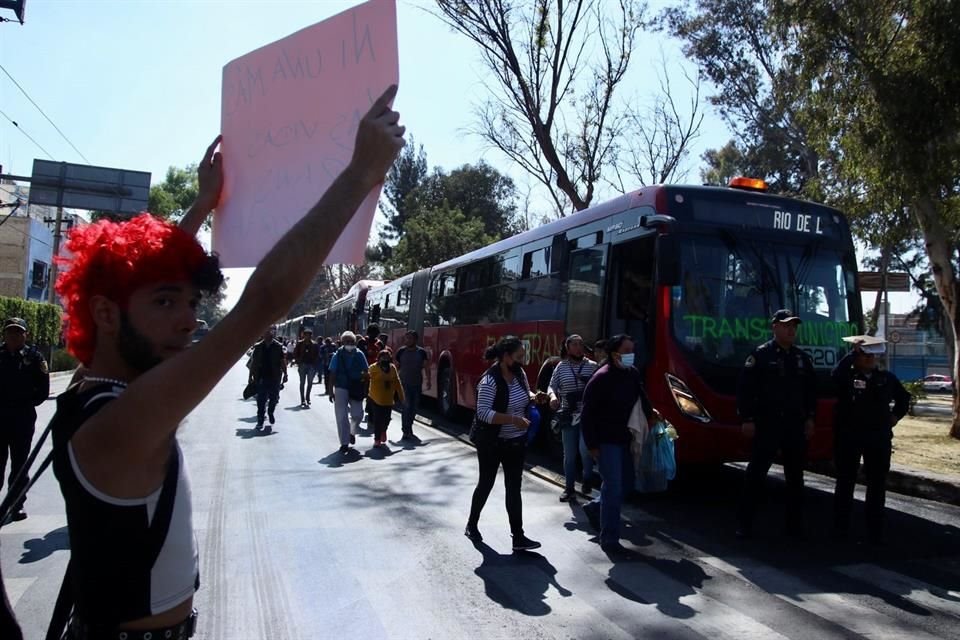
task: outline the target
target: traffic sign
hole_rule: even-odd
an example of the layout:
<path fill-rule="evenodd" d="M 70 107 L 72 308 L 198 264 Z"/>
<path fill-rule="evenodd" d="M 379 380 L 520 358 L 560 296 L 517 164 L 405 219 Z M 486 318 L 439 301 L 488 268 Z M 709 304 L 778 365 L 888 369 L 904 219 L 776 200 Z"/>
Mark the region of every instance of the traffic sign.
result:
<path fill-rule="evenodd" d="M 902 272 L 886 272 L 886 291 L 891 292 L 908 292 L 911 290 L 909 274 Z M 879 272 L 868 272 L 862 271 L 858 273 L 858 281 L 860 289 L 862 292 L 883 290 L 883 274 Z"/>
<path fill-rule="evenodd" d="M 147 209 L 151 176 L 148 172 L 85 165 L 34 159 L 29 198 L 31 204 L 101 211 L 122 214 L 135 214 Z"/>

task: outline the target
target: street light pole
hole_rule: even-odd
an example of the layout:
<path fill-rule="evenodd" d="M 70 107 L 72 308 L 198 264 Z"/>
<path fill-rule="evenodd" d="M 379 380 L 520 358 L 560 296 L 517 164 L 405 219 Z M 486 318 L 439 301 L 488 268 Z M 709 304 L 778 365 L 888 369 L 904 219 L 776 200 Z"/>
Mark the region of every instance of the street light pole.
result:
<path fill-rule="evenodd" d="M 58 206 L 56 214 L 54 231 L 53 246 L 53 256 L 51 260 L 50 275 L 48 283 L 48 302 L 54 305 L 56 296 L 55 286 L 58 270 L 56 259 L 59 253 L 61 240 L 61 230 L 63 211 L 62 206 Z"/>

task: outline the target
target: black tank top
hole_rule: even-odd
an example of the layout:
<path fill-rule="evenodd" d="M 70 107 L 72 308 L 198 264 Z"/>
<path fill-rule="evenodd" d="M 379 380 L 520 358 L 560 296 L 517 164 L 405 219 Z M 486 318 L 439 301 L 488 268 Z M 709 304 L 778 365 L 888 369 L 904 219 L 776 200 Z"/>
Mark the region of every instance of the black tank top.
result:
<path fill-rule="evenodd" d="M 74 386 L 58 397 L 56 413 L 51 423 L 53 443 L 53 466 L 65 501 L 71 552 L 71 583 L 76 612 L 86 623 L 114 625 L 167 611 L 189 599 L 199 586 L 197 547 L 192 526 L 190 484 L 186 475 L 179 445 L 173 444 L 164 484 L 149 496 L 131 499 L 114 498 L 99 491 L 84 478 L 74 457 L 70 440 L 80 425 L 124 391 L 122 387 L 97 383 L 79 391 L 80 385 Z"/>

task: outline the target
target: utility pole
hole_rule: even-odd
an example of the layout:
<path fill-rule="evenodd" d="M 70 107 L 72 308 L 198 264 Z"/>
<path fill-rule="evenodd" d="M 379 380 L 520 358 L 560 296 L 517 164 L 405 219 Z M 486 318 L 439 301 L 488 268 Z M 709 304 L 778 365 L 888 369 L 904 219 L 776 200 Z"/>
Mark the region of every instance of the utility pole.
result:
<path fill-rule="evenodd" d="M 56 213 L 53 243 L 53 256 L 51 261 L 50 274 L 48 284 L 48 302 L 54 305 L 56 296 L 55 285 L 58 273 L 58 268 L 56 260 L 60 250 L 63 207 L 58 205 Z"/>

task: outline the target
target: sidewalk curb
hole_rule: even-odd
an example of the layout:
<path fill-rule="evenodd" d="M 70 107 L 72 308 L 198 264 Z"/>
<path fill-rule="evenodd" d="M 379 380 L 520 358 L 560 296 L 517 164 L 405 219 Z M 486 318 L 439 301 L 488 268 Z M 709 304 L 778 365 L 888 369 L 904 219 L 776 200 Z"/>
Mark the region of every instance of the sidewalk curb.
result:
<path fill-rule="evenodd" d="M 887 478 L 887 490 L 899 494 L 960 506 L 960 477 L 919 471 L 898 465 L 892 465 Z M 417 414 L 416 421 L 420 424 L 440 431 L 474 448 L 476 447 L 463 432 L 454 429 L 443 422 Z M 525 464 L 525 470 L 537 477 L 560 487 L 564 486 L 563 475 L 538 465 Z M 835 473 L 832 461 L 808 463 L 807 471 L 824 477 L 835 478 Z M 858 480 L 858 484 L 864 485 L 861 469 L 861 476 Z"/>
<path fill-rule="evenodd" d="M 894 464 L 888 473 L 886 487 L 888 491 L 914 497 L 960 506 L 960 477 L 918 470 Z M 833 461 L 814 463 L 808 463 L 807 469 L 815 473 L 832 478 L 836 477 Z M 858 478 L 858 484 L 865 484 L 862 468 Z"/>

